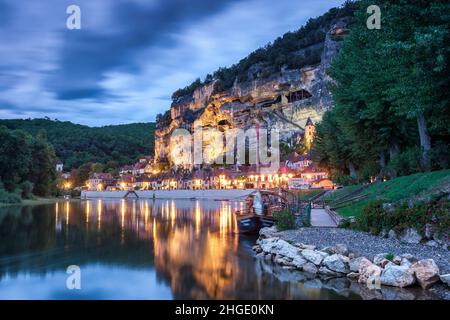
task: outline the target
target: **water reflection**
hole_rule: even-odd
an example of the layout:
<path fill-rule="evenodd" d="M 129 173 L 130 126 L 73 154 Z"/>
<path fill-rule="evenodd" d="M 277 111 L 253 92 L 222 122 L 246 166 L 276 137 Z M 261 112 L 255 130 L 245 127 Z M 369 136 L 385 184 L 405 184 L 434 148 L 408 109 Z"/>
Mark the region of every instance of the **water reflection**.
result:
<path fill-rule="evenodd" d="M 298 279 L 300 274 L 282 270 L 266 270 L 269 266 L 260 260 L 253 258 L 250 248 L 255 239 L 240 238 L 237 232 L 234 210 L 241 207 L 242 203 L 162 200 L 127 200 L 117 201 L 87 200 L 29 207 L 6 208 L 0 209 L 0 298 L 66 299 L 71 298 L 98 299 L 302 299 L 358 298 L 354 293 L 340 293 L 326 286 L 312 287 L 306 284 L 312 279 Z M 82 272 L 82 290 L 78 292 L 65 290 L 66 268 L 72 264 L 80 265 Z"/>

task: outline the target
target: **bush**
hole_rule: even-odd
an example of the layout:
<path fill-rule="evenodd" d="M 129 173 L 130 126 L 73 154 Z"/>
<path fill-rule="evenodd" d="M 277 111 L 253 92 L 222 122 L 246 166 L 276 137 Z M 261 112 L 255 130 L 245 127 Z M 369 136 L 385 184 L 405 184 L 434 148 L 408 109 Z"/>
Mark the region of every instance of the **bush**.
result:
<path fill-rule="evenodd" d="M 398 204 L 394 209 L 383 209 L 382 201 L 374 201 L 367 204 L 363 209 L 362 215 L 358 217 L 355 226 L 356 229 L 368 232 L 375 234 L 392 229 L 399 233 L 408 228 L 414 228 L 423 235 L 425 231 L 425 226 L 428 222 L 432 224 L 437 234 L 448 234 L 450 230 L 450 201 L 447 195 L 442 195 L 426 202 L 415 203 L 414 205 L 409 205 L 405 203 Z M 343 227 L 351 227 L 350 223 L 344 223 Z"/>
<path fill-rule="evenodd" d="M 375 234 L 379 234 L 384 228 L 385 220 L 385 212 L 383 209 L 381 201 L 374 201 L 368 203 L 363 209 L 362 214 L 358 217 L 356 225 L 357 229 Z"/>
<path fill-rule="evenodd" d="M 421 155 L 421 151 L 419 147 L 408 148 L 407 150 L 396 155 L 392 158 L 388 166 L 388 169 L 394 171 L 399 176 L 412 175 L 410 174 L 416 173 L 421 171 L 420 159 Z"/>
<path fill-rule="evenodd" d="M 20 187 L 23 200 L 24 199 L 29 199 L 33 198 L 33 192 L 34 184 L 29 181 L 26 181 L 22 183 Z"/>
<path fill-rule="evenodd" d="M 15 193 L 10 193 L 5 190 L 2 188 L 0 188 L 0 203 L 7 204 L 17 204 L 21 203 L 22 200 L 19 194 Z"/>
<path fill-rule="evenodd" d="M 275 225 L 277 228 L 277 230 L 281 231 L 295 229 L 296 227 L 295 217 L 293 215 L 290 211 L 286 209 L 279 212 L 275 212 L 273 215 L 275 220 Z"/>

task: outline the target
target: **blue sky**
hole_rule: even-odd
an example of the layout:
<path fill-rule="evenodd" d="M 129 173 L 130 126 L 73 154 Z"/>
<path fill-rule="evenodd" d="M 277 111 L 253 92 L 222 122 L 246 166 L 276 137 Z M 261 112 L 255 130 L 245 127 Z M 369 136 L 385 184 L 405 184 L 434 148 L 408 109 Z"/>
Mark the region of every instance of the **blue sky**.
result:
<path fill-rule="evenodd" d="M 189 84 L 198 77 L 202 78 L 222 66 L 228 66 L 237 62 L 251 52 L 288 31 L 296 30 L 310 18 L 323 14 L 330 8 L 343 4 L 343 0 L 128 0 L 50 0 L 28 1 L 0 0 L 0 118 L 29 118 L 46 117 L 94 126 L 125 123 L 154 121 L 156 115 L 168 109 L 172 92 Z M 76 3 L 81 9 L 81 30 L 67 30 L 66 25 L 66 7 Z"/>

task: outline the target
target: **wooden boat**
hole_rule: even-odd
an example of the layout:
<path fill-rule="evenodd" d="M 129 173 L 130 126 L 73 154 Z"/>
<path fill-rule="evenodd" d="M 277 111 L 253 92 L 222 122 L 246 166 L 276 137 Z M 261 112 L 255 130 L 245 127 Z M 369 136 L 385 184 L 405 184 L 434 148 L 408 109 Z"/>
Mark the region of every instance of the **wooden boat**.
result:
<path fill-rule="evenodd" d="M 259 193 L 260 197 L 266 196 L 266 200 L 268 196 L 270 202 L 276 204 L 268 206 L 258 212 L 257 208 L 246 208 L 242 211 L 238 210 L 235 212 L 237 216 L 237 225 L 240 233 L 249 234 L 257 234 L 261 228 L 266 227 L 270 227 L 274 225 L 275 220 L 272 213 L 280 211 L 288 206 L 288 200 L 279 193 L 273 191 L 267 190 L 259 190 L 251 194 L 250 197 L 255 197 Z"/>

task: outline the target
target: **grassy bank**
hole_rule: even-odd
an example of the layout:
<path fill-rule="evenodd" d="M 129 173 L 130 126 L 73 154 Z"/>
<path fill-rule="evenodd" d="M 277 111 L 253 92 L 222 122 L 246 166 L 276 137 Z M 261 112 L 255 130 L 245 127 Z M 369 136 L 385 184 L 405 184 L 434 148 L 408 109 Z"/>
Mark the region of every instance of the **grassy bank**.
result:
<path fill-rule="evenodd" d="M 44 204 L 48 204 L 55 203 L 59 201 L 63 201 L 65 199 L 61 198 L 45 198 L 35 197 L 37 198 L 24 200 L 23 199 L 21 203 L 11 204 L 0 203 L 0 208 L 4 207 L 19 206 L 27 206 Z"/>
<path fill-rule="evenodd" d="M 337 190 L 329 195 L 326 199 L 330 206 L 335 207 L 338 213 L 344 217 L 355 216 L 359 216 L 363 207 L 373 200 L 380 200 L 387 203 L 392 203 L 412 198 L 414 199 L 437 193 L 444 189 L 448 190 L 450 183 L 450 170 L 436 171 L 405 176 L 397 178 L 384 182 L 379 182 L 371 184 L 367 186 L 358 185 L 350 186 Z"/>

